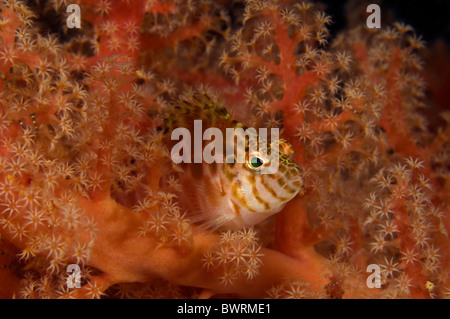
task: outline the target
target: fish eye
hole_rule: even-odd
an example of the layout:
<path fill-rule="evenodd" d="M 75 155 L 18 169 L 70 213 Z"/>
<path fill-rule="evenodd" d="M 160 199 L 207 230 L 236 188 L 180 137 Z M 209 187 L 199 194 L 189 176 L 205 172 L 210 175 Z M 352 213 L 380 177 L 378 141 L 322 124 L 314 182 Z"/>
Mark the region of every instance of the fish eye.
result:
<path fill-rule="evenodd" d="M 251 156 L 250 162 L 250 166 L 253 168 L 257 168 L 261 167 L 264 163 L 263 159 L 259 157 L 255 156 L 253 156 L 252 158 Z"/>
<path fill-rule="evenodd" d="M 269 163 L 270 165 L 270 158 L 268 158 L 265 154 L 258 151 L 253 151 L 255 152 L 250 153 L 248 158 L 247 161 L 247 165 L 249 169 L 257 173 L 260 173 Z"/>

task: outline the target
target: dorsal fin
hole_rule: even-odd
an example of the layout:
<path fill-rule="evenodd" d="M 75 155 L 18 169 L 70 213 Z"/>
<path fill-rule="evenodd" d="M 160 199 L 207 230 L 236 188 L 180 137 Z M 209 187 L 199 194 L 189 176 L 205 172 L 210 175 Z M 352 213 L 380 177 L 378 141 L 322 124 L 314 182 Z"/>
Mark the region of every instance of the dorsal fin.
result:
<path fill-rule="evenodd" d="M 164 133 L 169 133 L 176 128 L 183 127 L 190 130 L 193 129 L 194 120 L 202 120 L 202 124 L 203 129 L 210 127 L 216 127 L 220 129 L 224 129 L 228 127 L 235 127 L 238 123 L 233 120 L 225 107 L 216 94 L 211 90 L 204 87 L 199 87 L 199 88 L 186 92 L 176 101 L 171 109 L 164 115 Z"/>

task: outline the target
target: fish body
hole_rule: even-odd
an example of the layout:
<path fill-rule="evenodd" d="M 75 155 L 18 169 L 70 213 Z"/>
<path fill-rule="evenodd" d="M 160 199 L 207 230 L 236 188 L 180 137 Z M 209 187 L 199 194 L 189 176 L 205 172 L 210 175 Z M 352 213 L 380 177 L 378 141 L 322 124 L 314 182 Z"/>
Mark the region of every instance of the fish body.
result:
<path fill-rule="evenodd" d="M 230 139 L 224 139 L 217 143 L 223 143 L 220 157 L 224 157 L 223 161 L 192 163 L 182 163 L 184 170 L 180 178 L 183 190 L 180 196 L 181 200 L 197 218 L 208 227 L 214 229 L 221 228 L 238 229 L 254 225 L 280 211 L 288 201 L 295 197 L 302 189 L 303 184 L 301 168 L 291 159 L 292 153 L 290 146 L 286 141 L 277 139 L 273 140 L 256 133 L 255 139 L 234 137 Z M 216 95 L 201 88 L 180 98 L 164 121 L 164 129 L 168 136 L 177 128 L 185 128 L 192 132 L 194 131 L 194 121 L 202 120 L 203 129 L 217 128 L 224 132 L 228 129 L 236 129 L 236 136 L 244 134 L 247 128 L 239 122 L 233 120 L 222 103 L 217 99 Z M 278 156 L 277 169 L 266 173 L 274 160 L 274 155 Z M 245 156 L 239 161 L 239 148 L 245 149 Z M 202 140 L 202 150 L 211 142 Z M 231 148 L 232 152 L 225 152 L 227 147 Z M 172 147 L 175 142 L 171 141 Z M 192 147 L 192 158 L 194 152 Z"/>

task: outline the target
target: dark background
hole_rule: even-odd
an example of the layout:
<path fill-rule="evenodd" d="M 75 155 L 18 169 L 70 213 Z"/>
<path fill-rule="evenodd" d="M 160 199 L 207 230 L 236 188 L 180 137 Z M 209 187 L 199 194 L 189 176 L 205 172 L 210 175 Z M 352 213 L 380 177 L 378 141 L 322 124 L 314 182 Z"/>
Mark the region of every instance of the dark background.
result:
<path fill-rule="evenodd" d="M 359 23 L 367 18 L 368 14 L 364 12 L 356 12 L 350 8 L 357 6 L 363 6 L 366 8 L 368 4 L 375 3 L 380 5 L 383 24 L 399 21 L 412 25 L 418 34 L 421 34 L 426 42 L 432 42 L 438 38 L 443 38 L 450 44 L 450 0 L 341 0 L 314 0 L 312 1 L 324 4 L 326 13 L 332 16 L 333 23 L 330 27 L 332 38 L 340 30 L 347 26 L 350 21 L 349 16 L 346 12 L 355 13 L 351 15 L 355 21 L 360 18 Z M 44 31 L 48 31 L 58 34 L 63 43 L 68 39 L 68 35 L 62 32 L 61 25 L 63 22 L 55 11 L 43 12 L 49 0 L 26 0 L 26 3 L 38 13 L 38 20 L 42 22 Z M 235 5 L 235 9 L 239 6 L 238 12 L 242 13 L 243 5 L 243 0 L 236 0 Z M 210 0 L 213 1 L 226 2 L 231 0 Z M 229 12 L 233 15 L 233 9 Z"/>
<path fill-rule="evenodd" d="M 330 27 L 332 36 L 347 25 L 346 10 L 350 5 L 358 4 L 366 6 L 371 3 L 379 4 L 381 9 L 382 21 L 387 22 L 394 22 L 398 21 L 413 26 L 417 34 L 422 35 L 424 40 L 429 43 L 439 38 L 444 39 L 448 44 L 450 41 L 450 0 L 378 0 L 370 1 L 354 0 L 348 1 L 326 0 L 319 1 L 326 5 L 326 13 L 332 16 L 333 23 Z M 366 14 L 366 16 L 360 18 L 365 18 L 370 14 Z"/>

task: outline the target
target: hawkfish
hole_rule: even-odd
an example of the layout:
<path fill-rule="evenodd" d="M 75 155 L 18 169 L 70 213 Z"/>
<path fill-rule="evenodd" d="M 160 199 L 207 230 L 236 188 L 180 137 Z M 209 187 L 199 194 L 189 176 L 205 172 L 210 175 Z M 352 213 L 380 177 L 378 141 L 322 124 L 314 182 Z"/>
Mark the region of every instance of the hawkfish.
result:
<path fill-rule="evenodd" d="M 191 214 L 205 226 L 214 229 L 240 229 L 253 226 L 282 210 L 286 203 L 303 191 L 302 169 L 292 159 L 293 151 L 291 145 L 283 139 L 273 139 L 257 133 L 250 138 L 251 134 L 236 142 L 234 135 L 232 140 L 222 139 L 223 147 L 215 150 L 214 158 L 219 158 L 223 155 L 224 161 L 207 162 L 204 158 L 202 162 L 180 163 L 184 172 L 180 176 L 180 182 L 182 189 L 179 198 L 183 205 L 187 207 Z M 164 123 L 162 128 L 169 144 L 172 148 L 172 153 L 177 142 L 173 134 L 177 128 L 187 129 L 193 137 L 196 122 L 201 121 L 202 129 L 216 128 L 225 134 L 226 129 L 236 129 L 241 133 L 247 129 L 242 123 L 233 119 L 222 102 L 217 95 L 203 87 L 188 92 L 178 99 L 164 117 Z M 245 148 L 244 160 L 238 161 L 239 148 Z M 207 141 L 202 140 L 200 152 L 208 145 Z M 195 157 L 195 147 L 191 147 L 189 157 Z M 273 162 L 276 155 L 277 165 L 274 170 Z M 231 149 L 231 152 L 224 152 Z"/>

